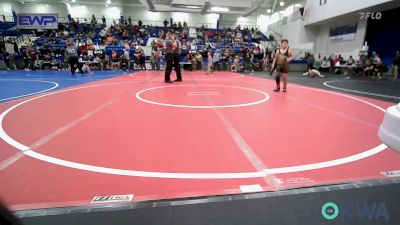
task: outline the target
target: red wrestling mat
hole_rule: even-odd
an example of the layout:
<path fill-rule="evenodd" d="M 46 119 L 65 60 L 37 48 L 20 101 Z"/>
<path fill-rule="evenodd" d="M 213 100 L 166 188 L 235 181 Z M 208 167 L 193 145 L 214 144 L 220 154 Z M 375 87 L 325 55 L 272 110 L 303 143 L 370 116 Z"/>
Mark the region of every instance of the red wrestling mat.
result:
<path fill-rule="evenodd" d="M 377 135 L 379 125 L 383 119 L 384 111 L 391 103 L 289 84 L 287 93 L 273 93 L 274 81 L 225 72 L 217 73 L 211 76 L 193 72 L 184 72 L 184 82 L 169 84 L 163 83 L 163 72 L 140 72 L 135 74 L 113 78 L 7 103 L 0 105 L 1 114 L 0 149 L 0 198 L 15 210 L 90 204 L 94 196 L 125 194 L 134 194 L 134 201 L 239 193 L 250 191 L 271 191 L 288 188 L 344 182 L 384 177 L 381 172 L 399 169 L 400 155 L 383 145 Z"/>

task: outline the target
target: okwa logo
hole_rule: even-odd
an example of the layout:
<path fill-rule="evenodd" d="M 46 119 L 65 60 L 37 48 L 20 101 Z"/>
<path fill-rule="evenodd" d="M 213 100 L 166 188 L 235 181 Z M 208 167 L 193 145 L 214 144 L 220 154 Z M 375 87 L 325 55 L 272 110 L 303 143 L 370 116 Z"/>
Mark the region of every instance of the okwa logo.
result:
<path fill-rule="evenodd" d="M 365 202 L 347 203 L 338 205 L 332 202 L 326 202 L 322 207 L 321 211 L 322 217 L 328 220 L 340 219 L 343 220 L 354 220 L 352 221 L 359 220 L 389 220 L 390 218 L 389 213 L 386 206 L 384 202 L 377 202 L 369 203 Z"/>

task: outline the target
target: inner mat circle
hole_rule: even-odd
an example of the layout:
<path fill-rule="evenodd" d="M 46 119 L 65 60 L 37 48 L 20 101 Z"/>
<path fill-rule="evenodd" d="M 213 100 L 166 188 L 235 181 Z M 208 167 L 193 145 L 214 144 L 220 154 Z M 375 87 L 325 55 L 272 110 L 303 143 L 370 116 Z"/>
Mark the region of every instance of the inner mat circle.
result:
<path fill-rule="evenodd" d="M 171 86 L 161 86 L 144 89 L 136 93 L 136 98 L 141 101 L 151 104 L 170 107 L 189 108 L 199 108 L 203 109 L 216 108 L 229 108 L 242 107 L 260 104 L 265 102 L 269 99 L 269 95 L 262 91 L 250 88 L 236 86 L 220 85 L 175 85 Z M 233 102 L 242 100 L 238 98 L 239 94 L 238 91 L 243 95 L 251 101 L 235 103 Z M 153 93 L 156 98 L 164 98 L 165 102 L 158 100 L 153 100 L 149 93 Z M 180 101 L 180 103 L 170 102 L 171 100 L 169 96 L 175 97 L 175 101 Z M 190 101 L 195 101 L 196 103 L 189 105 Z M 221 103 L 224 101 L 230 102 L 226 104 Z"/>

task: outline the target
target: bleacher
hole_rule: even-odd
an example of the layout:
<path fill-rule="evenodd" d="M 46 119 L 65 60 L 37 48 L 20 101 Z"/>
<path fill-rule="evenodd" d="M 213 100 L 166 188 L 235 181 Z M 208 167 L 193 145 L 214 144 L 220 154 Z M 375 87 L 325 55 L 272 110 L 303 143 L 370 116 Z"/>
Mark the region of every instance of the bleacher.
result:
<path fill-rule="evenodd" d="M 0 22 L 0 35 L 5 36 L 19 36 L 25 34 L 32 34 L 32 32 L 31 30 L 17 29 L 16 26 L 16 22 Z"/>
<path fill-rule="evenodd" d="M 144 35 L 141 37 L 136 33 L 134 38 L 132 35 L 125 37 L 120 36 L 114 29 L 111 35 L 116 41 L 116 44 L 101 45 L 99 50 L 104 50 L 104 54 L 111 56 L 113 51 L 116 51 L 120 56 L 126 47 L 122 44 L 125 40 L 130 41 L 141 39 L 143 40 L 143 46 L 140 47 L 146 49 L 146 61 L 149 61 L 151 49 L 151 41 L 159 39 L 158 34 L 161 29 L 165 34 L 171 28 L 143 26 L 146 32 L 149 36 Z M 64 60 L 64 53 L 66 46 L 66 38 L 58 37 L 47 37 L 44 35 L 38 37 L 34 42 L 34 46 L 38 47 L 39 52 L 50 50 L 52 52 L 58 51 L 56 59 L 61 61 Z M 68 30 L 70 40 L 79 38 L 81 42 L 86 43 L 87 39 L 86 35 L 89 31 L 93 32 L 92 42 L 99 45 L 105 40 L 100 35 L 100 31 L 107 28 L 102 24 L 98 24 L 95 30 L 92 29 L 92 25 L 88 23 L 78 24 L 76 29 Z M 180 52 L 180 62 L 185 62 L 187 53 L 192 50 L 190 44 L 195 38 L 198 42 L 196 44 L 196 52 L 203 52 L 203 62 L 206 63 L 207 59 L 206 52 L 204 51 L 206 47 L 206 43 L 204 39 L 200 39 L 200 41 L 195 37 L 188 35 L 186 39 L 182 39 L 181 34 L 179 37 L 181 43 L 186 42 L 188 47 Z M 236 55 L 242 47 L 247 48 L 253 48 L 256 43 L 258 44 L 262 41 L 268 40 L 267 36 L 261 33 L 261 38 L 257 39 L 257 40 L 250 37 L 247 43 L 233 45 L 231 37 L 227 37 L 224 42 L 219 43 L 220 49 L 228 48 L 233 50 Z M 217 50 L 216 45 L 217 45 L 216 34 L 224 32 L 222 29 L 206 29 L 209 35 L 208 42 L 212 46 L 211 50 L 213 51 Z M 13 29 L 17 24 L 13 22 L 7 22 L 0 25 L 0 29 L 9 32 L 13 31 L 20 34 L 26 32 L 25 30 Z M 130 58 L 133 62 L 135 59 L 135 48 L 130 48 Z M 63 27 L 71 27 L 70 24 L 64 23 Z M 176 30 L 175 33 L 180 34 L 182 33 Z M 22 50 L 28 46 L 21 46 Z M 15 58 L 19 59 L 20 57 Z"/>
<path fill-rule="evenodd" d="M 239 52 L 241 47 L 245 47 L 250 48 L 254 47 L 254 43 L 259 43 L 259 41 L 269 41 L 266 35 L 261 33 L 261 40 L 251 39 L 250 38 L 249 42 L 244 44 L 245 45 L 234 46 L 231 39 L 226 39 L 224 43 L 220 43 L 220 48 L 222 49 L 226 47 L 232 48 L 235 54 Z M 170 28 L 158 27 L 148 27 L 147 31 L 149 32 L 151 38 L 143 38 L 145 46 L 149 46 L 149 41 L 154 39 L 158 39 L 158 34 L 160 30 L 167 32 Z M 125 47 L 121 45 L 108 45 L 105 49 L 106 54 L 111 56 L 112 52 L 115 51 L 119 54 L 122 54 Z M 216 42 L 215 34 L 223 32 L 223 29 L 208 29 L 206 30 L 214 34 L 208 39 L 212 46 L 212 51 L 216 50 Z M 205 50 L 206 44 L 204 40 L 202 40 L 198 43 L 196 43 L 196 51 L 202 52 Z M 187 54 L 190 50 L 190 45 L 186 50 L 182 50 L 180 56 L 180 62 L 184 62 Z M 190 37 L 183 39 L 179 37 L 180 41 L 190 43 L 197 38 Z M 113 31 L 112 36 L 118 40 L 117 42 L 123 38 Z M 130 48 L 130 55 L 133 60 L 135 49 Z M 203 62 L 207 62 L 207 57 L 203 57 Z M 149 60 L 149 55 L 146 55 L 146 60 Z M 130 36 L 127 40 L 133 40 Z"/>

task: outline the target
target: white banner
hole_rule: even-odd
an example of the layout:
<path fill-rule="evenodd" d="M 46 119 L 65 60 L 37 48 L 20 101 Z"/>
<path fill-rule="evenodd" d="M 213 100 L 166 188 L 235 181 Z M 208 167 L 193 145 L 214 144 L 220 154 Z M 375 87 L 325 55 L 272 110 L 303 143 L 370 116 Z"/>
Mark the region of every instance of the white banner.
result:
<path fill-rule="evenodd" d="M 17 28 L 20 29 L 58 29 L 58 14 L 17 14 Z"/>
<path fill-rule="evenodd" d="M 333 42 L 350 41 L 355 39 L 356 33 L 349 33 L 347 34 L 331 36 L 329 37 L 329 41 L 332 43 Z"/>

